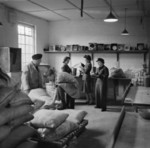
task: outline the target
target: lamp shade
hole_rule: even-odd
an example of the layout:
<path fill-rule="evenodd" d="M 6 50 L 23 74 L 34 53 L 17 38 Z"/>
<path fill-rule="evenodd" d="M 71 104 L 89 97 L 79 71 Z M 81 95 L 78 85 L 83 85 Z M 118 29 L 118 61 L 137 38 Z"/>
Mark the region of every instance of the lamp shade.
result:
<path fill-rule="evenodd" d="M 122 35 L 129 35 L 128 30 L 127 32 L 126 27 L 121 34 Z"/>
<path fill-rule="evenodd" d="M 104 18 L 104 22 L 117 22 L 118 20 L 113 14 L 111 11 L 108 16 L 107 16 L 105 20 Z"/>

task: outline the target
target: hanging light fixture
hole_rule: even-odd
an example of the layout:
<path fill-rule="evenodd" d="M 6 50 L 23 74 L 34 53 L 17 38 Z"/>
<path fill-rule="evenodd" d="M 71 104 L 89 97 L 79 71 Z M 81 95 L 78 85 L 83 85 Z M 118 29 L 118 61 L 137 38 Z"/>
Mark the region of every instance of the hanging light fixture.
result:
<path fill-rule="evenodd" d="M 129 34 L 126 28 L 126 12 L 127 8 L 125 8 L 125 27 L 121 34 L 122 35 L 129 35 Z"/>
<path fill-rule="evenodd" d="M 119 20 L 113 15 L 112 10 L 112 5 L 111 0 L 110 1 L 110 12 L 108 16 L 104 19 L 104 22 L 117 22 Z"/>
<path fill-rule="evenodd" d="M 84 0 L 81 0 L 81 17 L 83 17 L 83 10 Z"/>

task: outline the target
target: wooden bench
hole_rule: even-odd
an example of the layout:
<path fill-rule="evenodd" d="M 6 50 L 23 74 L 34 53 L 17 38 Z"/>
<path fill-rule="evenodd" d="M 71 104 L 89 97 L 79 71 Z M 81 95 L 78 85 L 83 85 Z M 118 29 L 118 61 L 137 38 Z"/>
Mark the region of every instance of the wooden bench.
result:
<path fill-rule="evenodd" d="M 39 148 L 61 148 L 66 147 L 70 144 L 71 140 L 75 137 L 77 137 L 85 130 L 87 123 L 88 125 L 88 120 L 84 119 L 86 120 L 84 120 L 80 123 L 78 128 L 75 130 L 71 132 L 62 138 L 56 141 L 50 142 L 47 141 L 39 137 L 34 137 L 30 139 L 33 141 L 39 142 L 38 143 Z"/>

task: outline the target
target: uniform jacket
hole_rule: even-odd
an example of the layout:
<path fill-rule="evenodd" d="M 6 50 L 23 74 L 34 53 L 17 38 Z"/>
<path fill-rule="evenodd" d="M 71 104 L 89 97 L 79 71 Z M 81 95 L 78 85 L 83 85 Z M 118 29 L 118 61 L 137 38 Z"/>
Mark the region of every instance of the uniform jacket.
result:
<path fill-rule="evenodd" d="M 107 67 L 105 66 L 101 67 L 98 68 L 96 73 L 96 77 L 101 79 L 102 80 L 107 80 L 107 79 L 109 75 L 109 71 Z"/>
<path fill-rule="evenodd" d="M 22 83 L 21 88 L 23 90 L 29 90 L 37 88 L 42 88 L 42 76 L 40 72 L 35 66 L 32 61 L 31 63 L 30 63 L 26 66 L 25 67 L 22 72 L 22 76 L 21 79 Z"/>
<path fill-rule="evenodd" d="M 109 71 L 107 67 L 105 66 L 101 67 L 100 66 L 97 70 L 96 74 L 97 80 L 95 86 L 95 100 L 96 106 L 102 108 L 102 109 L 106 109 L 107 101 L 107 80 L 109 75 Z"/>

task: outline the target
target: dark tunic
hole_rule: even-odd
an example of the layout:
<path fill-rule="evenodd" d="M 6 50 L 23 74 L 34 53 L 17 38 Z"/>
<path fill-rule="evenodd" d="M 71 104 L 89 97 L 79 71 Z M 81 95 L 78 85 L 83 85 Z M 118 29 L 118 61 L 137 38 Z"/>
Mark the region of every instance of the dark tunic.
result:
<path fill-rule="evenodd" d="M 86 93 L 91 93 L 91 79 L 90 72 L 92 68 L 92 64 L 91 63 L 87 63 L 84 67 L 84 71 L 82 79 L 83 81 L 83 92 Z"/>
<path fill-rule="evenodd" d="M 100 66 L 97 70 L 96 75 L 97 78 L 95 88 L 95 99 L 96 107 L 104 109 L 106 109 L 107 99 L 107 82 L 109 74 L 109 71 L 107 67 L 105 66 L 101 67 Z"/>

